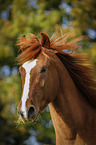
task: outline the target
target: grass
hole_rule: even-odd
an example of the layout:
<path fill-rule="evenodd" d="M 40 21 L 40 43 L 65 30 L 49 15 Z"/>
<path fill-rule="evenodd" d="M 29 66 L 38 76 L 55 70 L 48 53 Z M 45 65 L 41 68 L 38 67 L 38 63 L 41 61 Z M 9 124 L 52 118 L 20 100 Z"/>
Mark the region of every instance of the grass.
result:
<path fill-rule="evenodd" d="M 26 126 L 32 126 L 36 125 L 37 121 L 40 121 L 38 120 L 42 119 L 40 114 L 38 114 L 35 120 L 23 121 L 23 120 L 20 116 L 18 119 L 15 123 L 16 124 L 16 128 L 17 128 L 23 125 Z"/>

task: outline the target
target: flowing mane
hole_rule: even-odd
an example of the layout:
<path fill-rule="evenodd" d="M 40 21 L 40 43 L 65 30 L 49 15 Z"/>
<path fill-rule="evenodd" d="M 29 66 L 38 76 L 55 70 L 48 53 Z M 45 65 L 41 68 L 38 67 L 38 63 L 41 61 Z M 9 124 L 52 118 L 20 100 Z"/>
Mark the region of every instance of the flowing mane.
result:
<path fill-rule="evenodd" d="M 72 40 L 73 41 L 67 42 L 68 36 L 66 35 L 64 35 L 58 38 L 54 34 L 50 39 L 50 47 L 46 45 L 46 46 L 47 47 L 43 46 L 42 38 L 41 41 L 35 36 L 32 33 L 29 39 L 25 39 L 25 38 L 24 34 L 17 45 L 20 45 L 20 50 L 21 48 L 22 52 L 17 58 L 19 66 L 20 65 L 29 60 L 34 59 L 42 52 L 42 48 L 52 49 L 54 51 L 56 51 L 56 54 L 62 62 L 68 71 L 74 82 L 79 89 L 80 91 L 88 101 L 88 102 L 96 108 L 96 83 L 94 79 L 93 72 L 93 67 L 85 66 L 84 64 L 85 62 L 84 57 L 81 56 L 76 54 L 74 56 L 72 52 L 76 50 L 75 49 L 79 47 L 78 43 L 81 39 L 82 41 L 82 37 L 77 38 Z M 45 33 L 41 33 L 42 36 Z M 68 52 L 66 51 L 63 50 L 68 50 Z M 46 36 L 46 34 L 44 35 Z M 46 37 L 44 38 L 46 39 Z"/>

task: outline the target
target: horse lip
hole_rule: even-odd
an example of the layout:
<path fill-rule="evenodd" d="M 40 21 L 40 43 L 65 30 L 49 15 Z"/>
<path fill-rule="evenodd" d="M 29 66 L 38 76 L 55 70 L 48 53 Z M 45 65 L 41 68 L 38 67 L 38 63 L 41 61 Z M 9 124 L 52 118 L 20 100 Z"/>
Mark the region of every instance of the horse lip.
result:
<path fill-rule="evenodd" d="M 35 113 L 32 117 L 28 117 L 28 121 L 33 120 L 37 119 L 36 118 L 36 117 Z"/>
<path fill-rule="evenodd" d="M 24 124 L 25 124 L 25 120 L 26 122 L 27 120 L 19 114 L 17 112 L 18 115 L 21 119 Z"/>

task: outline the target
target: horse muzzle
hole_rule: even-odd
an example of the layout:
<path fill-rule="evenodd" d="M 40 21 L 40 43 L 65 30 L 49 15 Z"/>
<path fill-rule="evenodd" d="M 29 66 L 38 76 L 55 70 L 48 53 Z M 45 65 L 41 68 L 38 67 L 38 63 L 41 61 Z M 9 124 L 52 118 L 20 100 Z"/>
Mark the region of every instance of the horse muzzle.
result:
<path fill-rule="evenodd" d="M 21 108 L 20 110 L 18 106 L 17 110 L 17 114 L 24 120 L 22 121 L 34 120 L 35 120 L 35 119 L 37 115 L 35 114 L 37 114 L 36 111 L 35 106 L 31 105 L 29 109 L 28 110 L 24 110 L 24 112 Z"/>

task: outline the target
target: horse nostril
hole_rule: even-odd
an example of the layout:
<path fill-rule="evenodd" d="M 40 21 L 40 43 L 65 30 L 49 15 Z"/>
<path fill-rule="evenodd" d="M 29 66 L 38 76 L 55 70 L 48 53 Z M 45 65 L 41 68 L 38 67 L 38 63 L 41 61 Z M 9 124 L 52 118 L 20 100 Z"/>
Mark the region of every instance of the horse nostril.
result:
<path fill-rule="evenodd" d="M 23 111 L 20 111 L 21 116 L 23 117 Z"/>
<path fill-rule="evenodd" d="M 28 116 L 31 117 L 33 116 L 35 111 L 34 107 L 30 107 L 28 112 Z"/>
<path fill-rule="evenodd" d="M 20 117 L 20 114 L 23 118 L 23 111 L 19 110 L 21 111 L 17 110 L 17 113 Z"/>

